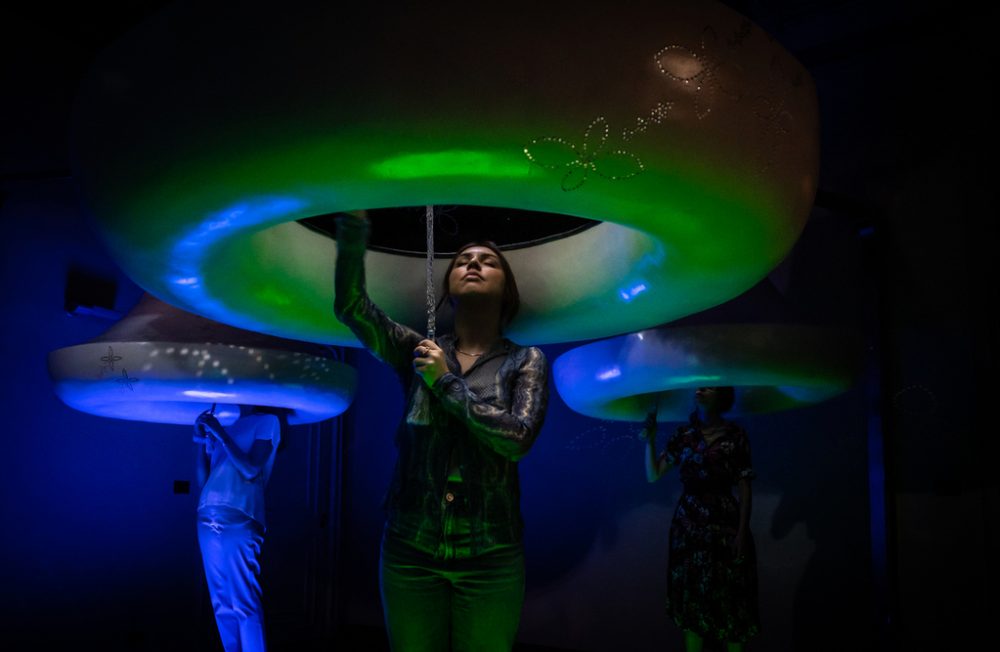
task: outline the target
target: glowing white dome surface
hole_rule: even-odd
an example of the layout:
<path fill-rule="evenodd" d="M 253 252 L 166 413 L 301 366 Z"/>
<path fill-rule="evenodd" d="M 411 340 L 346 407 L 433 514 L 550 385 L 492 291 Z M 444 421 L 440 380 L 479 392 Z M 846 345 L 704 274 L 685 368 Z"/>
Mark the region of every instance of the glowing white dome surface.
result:
<path fill-rule="evenodd" d="M 239 404 L 287 408 L 289 424 L 316 422 L 339 415 L 351 404 L 357 384 L 356 371 L 316 345 L 280 339 L 229 327 L 179 310 L 148 296 L 131 312 L 98 340 L 57 350 L 49 354 L 49 369 L 57 395 L 70 407 L 99 416 L 159 423 L 192 424 L 198 414 L 216 404 L 217 415 L 223 424 L 231 423 L 239 415 Z"/>

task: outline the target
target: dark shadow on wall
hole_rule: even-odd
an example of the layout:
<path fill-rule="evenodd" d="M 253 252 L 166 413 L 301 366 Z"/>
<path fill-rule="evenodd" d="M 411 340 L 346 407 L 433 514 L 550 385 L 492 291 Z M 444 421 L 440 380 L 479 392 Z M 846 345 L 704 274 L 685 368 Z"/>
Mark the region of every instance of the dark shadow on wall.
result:
<path fill-rule="evenodd" d="M 868 456 L 860 391 L 856 390 L 828 403 L 778 417 L 774 426 L 779 429 L 780 444 L 769 451 L 775 474 L 771 481 L 780 483 L 781 498 L 770 525 L 770 537 L 779 542 L 799 523 L 804 524 L 813 549 L 795 591 L 792 622 L 794 650 L 863 650 L 872 637 L 871 564 L 867 466 L 862 462 Z M 855 428 L 844 429 L 853 421 Z"/>

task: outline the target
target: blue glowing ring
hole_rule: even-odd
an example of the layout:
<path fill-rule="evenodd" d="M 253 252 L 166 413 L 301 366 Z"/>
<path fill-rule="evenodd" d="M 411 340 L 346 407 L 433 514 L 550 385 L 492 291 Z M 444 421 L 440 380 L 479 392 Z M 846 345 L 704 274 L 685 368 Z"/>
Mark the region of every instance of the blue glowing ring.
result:
<path fill-rule="evenodd" d="M 348 365 L 332 359 L 302 352 L 224 344 L 199 344 L 172 342 L 117 342 L 101 341 L 59 349 L 50 353 L 48 362 L 57 395 L 69 406 L 94 415 L 139 421 L 190 425 L 201 412 L 216 404 L 216 415 L 225 426 L 236 420 L 240 403 L 289 409 L 288 423 L 295 424 L 318 422 L 339 415 L 351 404 L 356 388 L 356 371 Z"/>
<path fill-rule="evenodd" d="M 853 336 L 831 329 L 782 324 L 730 324 L 686 327 L 662 327 L 616 337 L 575 348 L 560 356 L 552 366 L 556 388 L 567 405 L 577 412 L 600 419 L 643 422 L 650 406 L 658 400 L 658 421 L 685 421 L 694 407 L 692 389 L 703 386 L 735 386 L 737 400 L 729 415 L 743 415 L 779 411 L 810 405 L 830 398 L 850 388 L 859 368 L 861 347 Z"/>

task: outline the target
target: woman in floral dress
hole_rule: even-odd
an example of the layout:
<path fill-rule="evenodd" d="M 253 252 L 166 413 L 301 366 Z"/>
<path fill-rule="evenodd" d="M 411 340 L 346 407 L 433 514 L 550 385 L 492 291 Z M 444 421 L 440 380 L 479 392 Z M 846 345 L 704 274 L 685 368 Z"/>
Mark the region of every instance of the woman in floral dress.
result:
<path fill-rule="evenodd" d="M 683 631 L 686 652 L 700 652 L 705 638 L 726 643 L 729 652 L 740 652 L 745 643 L 759 631 L 756 559 L 754 544 L 749 527 L 752 498 L 750 481 L 753 477 L 749 440 L 743 428 L 722 417 L 733 405 L 735 394 L 732 387 L 701 387 L 695 391 L 696 408 L 687 424 L 680 426 L 659 455 L 656 450 L 656 407 L 649 412 L 643 432 L 646 441 L 646 471 L 648 480 L 653 483 L 674 467 L 678 467 L 683 489 L 671 523 L 668 574 L 668 613 Z"/>

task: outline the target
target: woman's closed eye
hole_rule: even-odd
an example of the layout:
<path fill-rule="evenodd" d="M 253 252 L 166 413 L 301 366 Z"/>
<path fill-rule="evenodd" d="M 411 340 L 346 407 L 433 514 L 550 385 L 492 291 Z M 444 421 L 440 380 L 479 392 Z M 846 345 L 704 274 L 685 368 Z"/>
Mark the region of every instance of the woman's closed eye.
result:
<path fill-rule="evenodd" d="M 464 267 L 470 265 L 475 260 L 478 264 L 493 267 L 498 267 L 499 263 L 498 259 L 494 256 L 488 255 L 481 257 L 477 259 L 472 256 L 463 255 L 456 259 L 455 266 L 458 267 Z"/>

